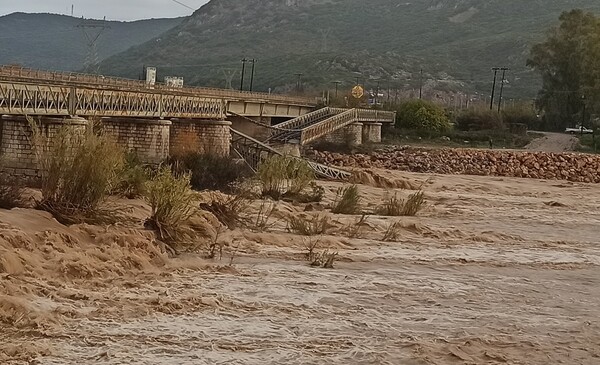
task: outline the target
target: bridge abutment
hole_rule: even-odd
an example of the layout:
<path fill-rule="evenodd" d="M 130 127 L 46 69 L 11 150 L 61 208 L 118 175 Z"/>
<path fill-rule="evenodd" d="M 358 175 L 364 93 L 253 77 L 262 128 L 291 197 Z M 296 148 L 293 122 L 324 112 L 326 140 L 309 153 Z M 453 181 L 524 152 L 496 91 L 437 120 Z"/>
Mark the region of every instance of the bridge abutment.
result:
<path fill-rule="evenodd" d="M 170 130 L 172 122 L 168 120 L 148 119 L 122 118 L 102 118 L 102 128 L 105 135 L 112 137 L 117 144 L 122 147 L 128 152 L 134 154 L 139 158 L 141 162 L 151 164 L 158 164 L 169 157 L 170 147 Z"/>
<path fill-rule="evenodd" d="M 185 119 L 173 119 L 170 129 L 170 155 L 183 155 L 189 153 L 212 154 L 220 156 L 226 156 L 230 154 L 231 140 L 231 134 L 230 130 L 232 123 L 228 121 L 200 120 Z"/>
<path fill-rule="evenodd" d="M 56 139 L 63 128 L 68 128 L 75 133 L 85 133 L 88 126 L 87 120 L 78 117 L 68 118 L 33 117 L 32 120 L 39 128 L 40 136 L 39 140 L 35 140 L 33 129 L 28 119 L 23 116 L 5 116 L 0 117 L 0 156 L 4 172 L 12 176 L 26 178 L 35 178 L 40 176 L 40 168 L 36 154 L 36 148 L 38 152 L 50 150 L 54 144 Z M 40 143 L 36 147 L 35 143 Z"/>

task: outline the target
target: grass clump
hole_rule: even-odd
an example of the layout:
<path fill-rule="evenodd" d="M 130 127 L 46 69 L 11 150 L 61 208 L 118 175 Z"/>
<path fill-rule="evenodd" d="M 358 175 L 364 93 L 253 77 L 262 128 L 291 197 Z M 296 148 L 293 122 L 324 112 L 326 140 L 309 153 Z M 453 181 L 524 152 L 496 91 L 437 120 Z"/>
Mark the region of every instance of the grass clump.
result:
<path fill-rule="evenodd" d="M 270 197 L 276 200 L 284 198 L 296 198 L 302 195 L 305 189 L 310 188 L 315 178 L 314 173 L 307 162 L 300 159 L 284 156 L 273 156 L 260 165 L 257 172 L 257 178 L 261 184 L 263 197 Z M 315 196 L 320 197 L 317 190 Z M 313 194 L 315 190 L 313 186 Z"/>
<path fill-rule="evenodd" d="M 196 200 L 190 188 L 190 176 L 186 174 L 174 175 L 169 167 L 162 166 L 157 172 L 155 177 L 148 182 L 146 197 L 151 207 L 151 217 L 146 220 L 146 226 L 156 231 L 159 238 L 163 241 L 169 243 L 175 243 L 181 245 L 191 244 L 193 239 L 193 231 L 188 224 L 190 219 L 196 211 Z"/>
<path fill-rule="evenodd" d="M 248 209 L 250 202 L 244 194 L 229 196 L 223 194 L 213 193 L 209 203 L 204 203 L 200 204 L 200 209 L 210 212 L 224 225 L 231 229 L 235 229 L 244 223 L 242 216 Z"/>
<path fill-rule="evenodd" d="M 305 244 L 305 259 L 309 262 L 311 267 L 320 267 L 332 269 L 334 268 L 334 263 L 338 256 L 338 252 L 330 252 L 329 250 L 325 250 L 321 252 L 316 252 L 321 239 L 316 239 L 310 238 Z"/>
<path fill-rule="evenodd" d="M 348 224 L 344 229 L 342 233 L 346 234 L 348 238 L 361 238 L 363 234 L 364 227 L 369 225 L 367 223 L 368 215 L 364 214 L 355 220 Z"/>
<path fill-rule="evenodd" d="M 191 175 L 191 187 L 195 190 L 217 190 L 228 193 L 233 191 L 235 183 L 251 176 L 251 171 L 248 166 L 237 162 L 229 156 L 221 156 L 213 154 L 204 154 L 197 152 L 178 155 L 171 161 L 175 171 L 180 172 L 189 172 Z"/>
<path fill-rule="evenodd" d="M 357 214 L 360 210 L 360 196 L 357 184 L 347 187 L 338 189 L 336 198 L 333 205 L 332 213 L 337 214 Z"/>
<path fill-rule="evenodd" d="M 376 209 L 376 214 L 384 216 L 415 216 L 421 209 L 424 203 L 424 194 L 421 190 L 416 193 L 412 194 L 406 199 L 399 199 L 396 194 L 384 202 L 381 206 Z"/>
<path fill-rule="evenodd" d="M 23 196 L 24 192 L 24 188 L 22 184 L 16 178 L 2 176 L 2 174 L 0 171 L 0 209 L 10 209 L 18 207 L 22 207 L 26 202 Z"/>
<path fill-rule="evenodd" d="M 305 236 L 314 236 L 324 234 L 327 232 L 330 227 L 330 217 L 327 215 L 311 215 L 307 217 L 301 216 L 299 215 L 290 217 L 287 221 L 287 227 L 288 231 L 297 234 Z"/>
<path fill-rule="evenodd" d="M 45 137 L 42 131 L 31 119 L 30 123 L 33 133 L 33 144 L 41 173 L 41 188 L 42 198 L 38 205 L 40 209 L 50 212 L 62 223 L 69 224 L 85 222 L 94 223 L 106 223 L 113 222 L 119 219 L 118 215 L 100 207 L 119 181 L 119 173 L 124 165 L 124 153 L 114 142 L 104 135 L 98 135 L 88 132 L 75 130 L 66 126 L 60 129 L 52 139 L 52 145 Z"/>
<path fill-rule="evenodd" d="M 396 242 L 399 238 L 403 229 L 402 223 L 400 221 L 396 221 L 396 222 L 389 224 L 384 233 L 382 240 L 386 242 Z"/>
<path fill-rule="evenodd" d="M 256 215 L 249 220 L 249 225 L 254 231 L 259 232 L 263 232 L 271 228 L 276 222 L 276 220 L 272 220 L 273 214 L 277 211 L 277 206 L 271 202 L 265 201 L 267 200 L 262 200 Z"/>

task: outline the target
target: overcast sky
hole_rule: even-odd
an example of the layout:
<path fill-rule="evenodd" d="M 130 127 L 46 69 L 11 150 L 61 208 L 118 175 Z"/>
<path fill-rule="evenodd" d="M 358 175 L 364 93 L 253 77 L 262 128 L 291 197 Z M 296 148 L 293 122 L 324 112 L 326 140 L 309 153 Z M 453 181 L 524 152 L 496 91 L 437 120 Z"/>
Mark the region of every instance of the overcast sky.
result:
<path fill-rule="evenodd" d="M 102 18 L 106 16 L 107 20 L 135 20 L 151 18 L 160 18 L 186 16 L 191 14 L 194 10 L 199 8 L 210 0 L 0 0 L 0 16 L 15 12 L 71 14 L 71 5 L 74 5 L 74 16 L 79 17 L 83 16 L 87 18 Z"/>

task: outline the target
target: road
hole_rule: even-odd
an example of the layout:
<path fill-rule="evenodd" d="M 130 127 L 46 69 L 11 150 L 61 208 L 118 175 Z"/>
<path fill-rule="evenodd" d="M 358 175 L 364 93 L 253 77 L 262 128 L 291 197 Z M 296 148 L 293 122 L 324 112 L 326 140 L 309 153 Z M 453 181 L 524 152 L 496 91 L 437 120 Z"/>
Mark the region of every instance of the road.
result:
<path fill-rule="evenodd" d="M 561 133 L 539 132 L 535 133 L 541 133 L 545 136 L 534 140 L 524 148 L 531 151 L 536 151 L 553 152 L 557 153 L 562 152 L 575 151 L 576 147 L 578 143 L 578 139 L 576 136 L 568 134 Z"/>

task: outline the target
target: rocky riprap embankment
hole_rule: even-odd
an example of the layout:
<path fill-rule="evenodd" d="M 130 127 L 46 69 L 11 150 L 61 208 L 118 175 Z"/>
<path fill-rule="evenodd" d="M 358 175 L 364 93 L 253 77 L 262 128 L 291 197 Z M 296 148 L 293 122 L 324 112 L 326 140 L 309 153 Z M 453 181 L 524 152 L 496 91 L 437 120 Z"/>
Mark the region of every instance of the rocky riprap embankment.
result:
<path fill-rule="evenodd" d="M 357 154 L 347 155 L 329 152 L 312 151 L 310 157 L 320 163 L 349 168 L 378 168 L 426 173 L 480 175 L 566 180 L 578 182 L 600 183 L 600 156 L 574 153 L 555 153 L 497 150 L 453 149 L 437 149 L 406 147 L 395 147 L 378 150 L 367 154 Z"/>

